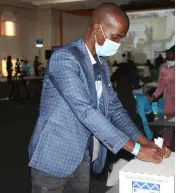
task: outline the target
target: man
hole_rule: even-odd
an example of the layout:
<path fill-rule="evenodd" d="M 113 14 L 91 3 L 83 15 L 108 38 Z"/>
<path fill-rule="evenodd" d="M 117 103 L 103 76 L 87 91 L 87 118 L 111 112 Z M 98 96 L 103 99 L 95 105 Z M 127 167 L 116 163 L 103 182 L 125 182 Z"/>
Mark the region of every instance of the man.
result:
<path fill-rule="evenodd" d="M 40 113 L 30 145 L 29 150 L 30 159 L 29 166 L 32 167 L 32 175 L 33 193 L 49 193 L 53 192 L 58 193 L 89 193 L 89 175 L 90 161 L 88 148 L 93 134 L 101 142 L 100 149 L 106 147 L 115 154 L 122 148 L 136 155 L 139 159 L 159 163 L 162 161 L 164 153 L 169 153 L 169 150 L 165 151 L 159 148 L 142 136 L 138 130 L 129 118 L 115 94 L 111 86 L 107 62 L 98 56 L 110 56 L 117 52 L 121 38 L 125 36 L 129 27 L 129 21 L 127 15 L 117 6 L 113 4 L 102 4 L 93 12 L 91 22 L 88 30 L 84 37 L 78 40 L 58 49 L 52 56 L 47 70 L 45 76 L 41 100 Z M 104 164 L 106 151 L 101 151 L 103 159 L 97 160 L 97 155 L 93 155 L 94 165 L 94 169 L 97 170 Z"/>
<path fill-rule="evenodd" d="M 39 65 L 40 65 L 38 56 L 35 56 L 34 65 L 35 76 L 39 76 Z"/>

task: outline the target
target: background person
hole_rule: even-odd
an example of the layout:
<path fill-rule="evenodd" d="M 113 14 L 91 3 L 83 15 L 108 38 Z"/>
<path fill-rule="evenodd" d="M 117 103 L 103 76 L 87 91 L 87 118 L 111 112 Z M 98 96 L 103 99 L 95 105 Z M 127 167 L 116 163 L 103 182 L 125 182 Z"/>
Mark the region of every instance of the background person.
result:
<path fill-rule="evenodd" d="M 39 65 L 40 65 L 38 56 L 35 56 L 34 64 L 34 68 L 35 76 L 39 76 Z"/>
<path fill-rule="evenodd" d="M 119 100 L 120 100 L 125 110 L 126 109 L 128 113 L 128 114 L 133 121 L 144 135 L 144 132 L 145 134 L 143 124 L 141 118 L 136 110 L 137 106 L 136 105 L 136 101 L 133 95 L 134 82 L 135 78 L 135 77 L 132 70 L 133 70 L 133 62 L 128 61 L 128 63 L 124 64 L 125 63 L 118 64 L 118 69 L 113 74 L 111 78 L 111 80 L 114 86 L 114 90 L 117 92 Z"/>
<path fill-rule="evenodd" d="M 160 95 L 164 93 L 165 103 L 165 114 L 167 115 L 174 116 L 175 114 L 175 46 L 174 44 L 166 53 L 166 63 L 161 67 L 159 76 L 158 87 L 152 97 L 152 100 L 154 100 L 161 96 Z M 172 130 L 169 131 L 165 133 L 164 134 L 165 145 L 170 146 L 172 134 Z"/>
<path fill-rule="evenodd" d="M 135 93 L 135 91 L 132 92 L 134 92 L 134 96 L 136 100 L 137 104 L 137 111 L 140 116 L 141 117 L 144 129 L 145 135 L 149 140 L 153 140 L 154 136 L 152 131 L 148 124 L 148 122 L 152 122 L 154 120 L 155 116 L 154 116 L 151 104 L 151 101 L 150 103 L 153 94 L 155 90 L 155 88 L 152 88 L 147 91 L 146 96 L 144 93 L 143 95 L 142 89 L 136 91 L 140 93 Z M 142 92 L 139 92 L 140 91 Z"/>
<path fill-rule="evenodd" d="M 31 68 L 27 60 L 25 60 L 24 63 L 25 76 L 28 77 L 30 77 L 30 74 Z"/>
<path fill-rule="evenodd" d="M 174 115 L 175 113 L 175 45 L 168 50 L 166 58 L 167 61 L 166 62 L 162 67 L 160 70 L 158 85 L 158 87 L 153 95 L 153 100 L 154 100 L 159 97 L 163 92 L 164 94 L 164 98 L 166 99 L 165 108 L 165 113 L 170 115 Z"/>
<path fill-rule="evenodd" d="M 7 79 L 9 82 L 12 78 L 13 66 L 11 59 L 11 56 L 8 56 L 7 59 L 6 65 L 7 75 L 8 73 Z"/>
<path fill-rule="evenodd" d="M 18 57 L 15 65 L 16 74 L 20 74 L 21 72 L 21 64 L 19 59 Z"/>

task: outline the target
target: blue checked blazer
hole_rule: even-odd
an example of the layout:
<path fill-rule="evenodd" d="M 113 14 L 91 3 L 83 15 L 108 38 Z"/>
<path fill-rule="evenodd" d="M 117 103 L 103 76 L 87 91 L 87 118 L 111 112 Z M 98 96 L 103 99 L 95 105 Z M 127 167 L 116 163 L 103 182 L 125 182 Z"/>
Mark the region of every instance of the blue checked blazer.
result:
<path fill-rule="evenodd" d="M 115 154 L 125 145 L 130 138 L 136 141 L 141 134 L 135 125 L 131 121 L 112 88 L 110 81 L 110 74 L 108 64 L 101 58 L 102 64 L 106 74 L 103 81 L 103 98 L 105 109 L 105 117 L 96 107 L 97 101 L 95 85 L 95 79 L 93 69 L 83 38 L 80 39 L 56 50 L 52 55 L 45 75 L 41 97 L 40 112 L 35 128 L 34 132 L 29 145 L 29 157 L 30 159 L 29 166 L 40 170 L 54 176 L 61 178 L 71 175 L 81 163 L 87 147 L 87 142 L 91 134 L 97 137 L 100 141 L 103 148 L 107 148 Z M 98 158 L 103 159 L 96 163 L 104 164 L 106 156 L 106 152 Z"/>

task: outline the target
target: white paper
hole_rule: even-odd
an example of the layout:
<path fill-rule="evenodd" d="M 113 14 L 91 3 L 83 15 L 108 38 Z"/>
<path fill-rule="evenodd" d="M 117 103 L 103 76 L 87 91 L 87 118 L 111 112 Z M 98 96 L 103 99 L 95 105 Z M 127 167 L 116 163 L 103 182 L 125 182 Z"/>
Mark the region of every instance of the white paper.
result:
<path fill-rule="evenodd" d="M 174 117 L 170 119 L 169 118 L 168 122 L 175 122 L 175 117 Z"/>
<path fill-rule="evenodd" d="M 154 87 L 158 87 L 158 83 L 156 82 L 152 82 L 150 83 L 145 84 L 148 86 Z"/>
<path fill-rule="evenodd" d="M 159 137 L 156 139 L 155 137 L 154 141 L 157 146 L 162 149 L 164 140 L 164 139 Z"/>

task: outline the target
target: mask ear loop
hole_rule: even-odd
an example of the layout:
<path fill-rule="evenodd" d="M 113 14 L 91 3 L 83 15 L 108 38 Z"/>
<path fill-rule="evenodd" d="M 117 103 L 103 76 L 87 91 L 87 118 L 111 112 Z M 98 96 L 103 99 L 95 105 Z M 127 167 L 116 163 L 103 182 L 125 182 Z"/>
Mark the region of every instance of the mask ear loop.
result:
<path fill-rule="evenodd" d="M 95 34 L 95 41 L 97 44 L 97 38 Z"/>
<path fill-rule="evenodd" d="M 106 38 L 101 25 L 100 23 L 100 27 L 103 35 L 106 41 Z M 98 43 L 96 35 L 95 34 L 95 39 L 96 43 Z"/>
<path fill-rule="evenodd" d="M 106 38 L 103 30 L 101 25 L 100 23 L 100 27 L 103 35 L 106 41 L 107 38 Z"/>

